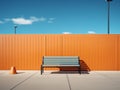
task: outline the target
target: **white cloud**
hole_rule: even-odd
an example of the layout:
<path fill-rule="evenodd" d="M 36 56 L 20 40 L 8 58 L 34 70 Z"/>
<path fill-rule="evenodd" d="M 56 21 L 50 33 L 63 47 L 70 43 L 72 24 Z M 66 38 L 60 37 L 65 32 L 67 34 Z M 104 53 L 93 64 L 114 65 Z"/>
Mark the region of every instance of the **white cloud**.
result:
<path fill-rule="evenodd" d="M 73 34 L 70 32 L 63 32 L 63 34 Z"/>
<path fill-rule="evenodd" d="M 33 20 L 21 18 L 12 18 L 13 23 L 16 24 L 24 25 L 31 24 L 34 22 Z"/>
<path fill-rule="evenodd" d="M 7 22 L 11 21 L 15 24 L 24 25 L 29 25 L 34 23 L 35 22 L 45 22 L 46 21 L 49 23 L 53 23 L 55 19 L 56 18 L 48 18 L 48 21 L 47 20 L 47 18 L 43 17 L 38 17 L 40 18 L 33 16 L 32 16 L 28 18 L 19 17 L 15 18 L 6 18 L 5 17 L 4 22 Z M 1 20 L 0 23 L 0 24 L 3 23 Z"/>
<path fill-rule="evenodd" d="M 96 34 L 96 32 L 92 31 L 88 31 L 88 34 Z"/>
<path fill-rule="evenodd" d="M 15 24 L 27 25 L 31 24 L 35 22 L 41 22 L 46 21 L 46 18 L 42 17 L 39 18 L 32 16 L 28 19 L 22 18 L 12 18 L 11 21 Z"/>

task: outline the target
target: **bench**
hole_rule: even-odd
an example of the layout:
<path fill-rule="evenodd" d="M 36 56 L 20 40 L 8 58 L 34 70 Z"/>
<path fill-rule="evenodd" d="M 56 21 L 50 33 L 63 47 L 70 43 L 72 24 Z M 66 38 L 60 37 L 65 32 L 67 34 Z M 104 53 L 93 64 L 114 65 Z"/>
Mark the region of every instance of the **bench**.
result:
<path fill-rule="evenodd" d="M 80 60 L 78 56 L 44 56 L 42 60 L 41 71 L 41 76 L 44 71 L 44 67 L 60 67 L 58 68 L 63 67 L 78 67 L 79 68 L 79 72 L 81 75 L 80 64 Z"/>

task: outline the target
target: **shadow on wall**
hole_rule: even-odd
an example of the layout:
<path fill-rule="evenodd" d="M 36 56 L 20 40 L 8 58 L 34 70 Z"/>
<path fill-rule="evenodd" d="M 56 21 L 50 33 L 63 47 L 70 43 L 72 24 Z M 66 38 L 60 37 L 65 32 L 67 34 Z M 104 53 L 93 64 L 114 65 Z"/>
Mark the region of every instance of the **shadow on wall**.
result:
<path fill-rule="evenodd" d="M 90 69 L 87 64 L 86 64 L 84 60 L 80 60 L 81 70 L 84 71 L 90 71 Z"/>
<path fill-rule="evenodd" d="M 91 71 L 87 64 L 86 64 L 84 60 L 80 60 L 81 69 L 81 73 L 84 74 L 88 73 L 88 75 L 90 71 Z"/>

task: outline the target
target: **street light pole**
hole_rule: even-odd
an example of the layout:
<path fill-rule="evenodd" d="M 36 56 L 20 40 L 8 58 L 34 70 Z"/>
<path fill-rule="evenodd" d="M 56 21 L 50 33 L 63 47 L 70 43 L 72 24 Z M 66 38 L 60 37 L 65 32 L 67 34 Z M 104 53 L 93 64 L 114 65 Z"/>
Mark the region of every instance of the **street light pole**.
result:
<path fill-rule="evenodd" d="M 17 26 L 15 24 L 14 29 L 15 34 L 16 34 L 16 30 Z"/>
<path fill-rule="evenodd" d="M 110 34 L 110 2 L 113 0 L 106 0 L 108 4 L 108 34 Z"/>

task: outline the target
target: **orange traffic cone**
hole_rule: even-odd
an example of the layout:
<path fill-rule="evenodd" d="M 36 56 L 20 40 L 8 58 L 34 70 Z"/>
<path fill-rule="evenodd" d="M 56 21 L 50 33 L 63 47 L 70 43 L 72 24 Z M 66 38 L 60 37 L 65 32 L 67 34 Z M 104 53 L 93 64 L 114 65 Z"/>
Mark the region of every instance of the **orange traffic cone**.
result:
<path fill-rule="evenodd" d="M 14 66 L 12 66 L 10 72 L 10 74 L 17 74 L 16 69 Z"/>

